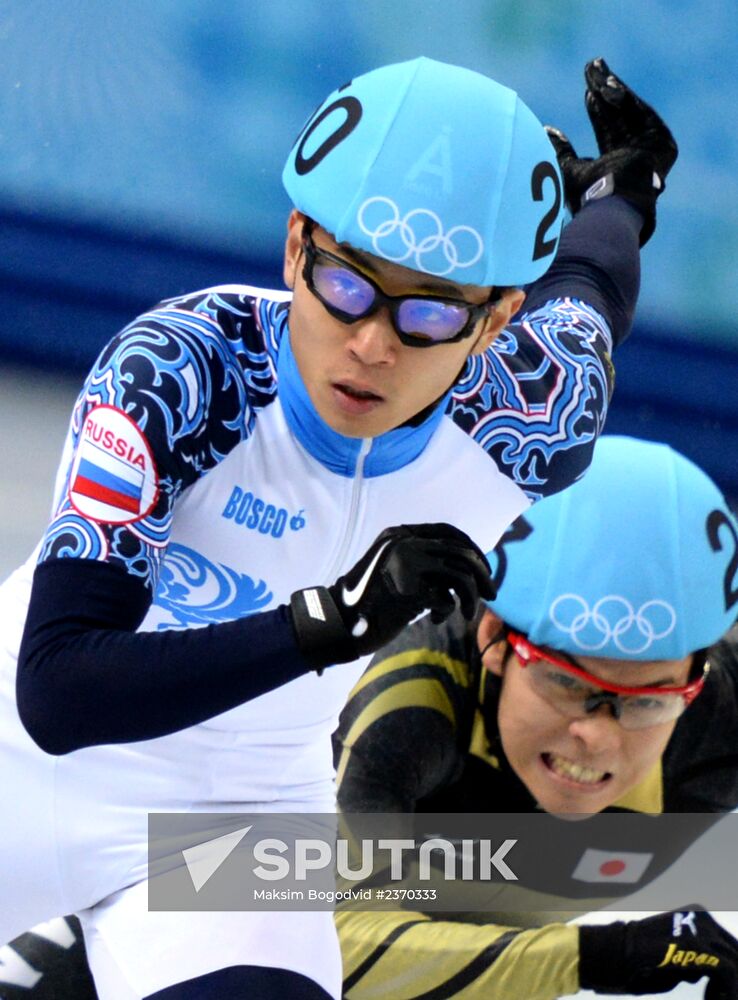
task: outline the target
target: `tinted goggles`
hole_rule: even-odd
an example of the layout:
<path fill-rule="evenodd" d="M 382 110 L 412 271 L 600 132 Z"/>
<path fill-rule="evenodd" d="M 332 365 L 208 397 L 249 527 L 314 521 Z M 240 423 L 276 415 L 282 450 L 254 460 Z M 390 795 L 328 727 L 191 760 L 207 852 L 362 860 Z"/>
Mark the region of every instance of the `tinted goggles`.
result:
<path fill-rule="evenodd" d="M 323 305 L 329 313 L 343 323 L 351 324 L 371 315 L 383 307 L 388 308 L 394 329 L 402 343 L 414 347 L 427 347 L 459 341 L 471 335 L 477 322 L 491 310 L 500 299 L 491 299 L 479 306 L 460 300 L 429 295 L 411 296 L 392 296 L 385 294 L 373 280 L 340 257 L 314 245 L 311 234 L 314 223 L 307 221 L 303 228 L 302 239 L 305 258 L 303 277 L 309 290 Z"/>
<path fill-rule="evenodd" d="M 710 665 L 704 660 L 700 677 L 683 686 L 626 686 L 610 683 L 534 645 L 525 637 L 512 631 L 507 631 L 507 640 L 524 668 L 534 689 L 549 704 L 568 718 L 583 718 L 604 704 L 610 707 L 613 715 L 625 729 L 634 731 L 677 719 L 702 690 Z"/>

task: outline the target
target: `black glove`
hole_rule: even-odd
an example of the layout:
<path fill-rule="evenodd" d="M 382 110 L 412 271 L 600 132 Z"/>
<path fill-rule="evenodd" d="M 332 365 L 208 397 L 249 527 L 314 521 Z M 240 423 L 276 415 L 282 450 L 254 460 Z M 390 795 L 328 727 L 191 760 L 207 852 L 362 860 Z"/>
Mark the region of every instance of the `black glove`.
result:
<path fill-rule="evenodd" d="M 585 68 L 586 90 L 585 103 L 594 131 L 600 154 L 599 158 L 578 158 L 566 135 L 557 129 L 547 126 L 546 130 L 554 147 L 564 179 L 566 201 L 573 215 L 587 202 L 612 194 L 620 194 L 634 205 L 645 218 L 640 238 L 641 247 L 645 244 L 655 230 L 655 207 L 657 198 L 664 190 L 666 177 L 677 158 L 678 149 L 671 132 L 656 112 L 610 71 L 605 59 L 599 58 L 588 63 Z"/>
<path fill-rule="evenodd" d="M 669 912 L 627 923 L 617 922 L 602 926 L 580 926 L 579 969 L 581 987 L 605 994 L 622 993 L 636 995 L 668 992 L 682 982 L 696 982 L 703 976 L 710 977 L 704 996 L 706 1000 L 734 1000 L 738 995 L 738 941 L 717 923 L 708 912 L 693 907 L 687 910 Z"/>
<path fill-rule="evenodd" d="M 356 659 L 361 655 L 373 652 L 394 638 L 405 626 L 426 609 L 430 609 L 433 622 L 439 623 L 451 614 L 456 606 L 452 591 L 457 595 L 464 617 L 470 620 L 475 614 L 480 597 L 491 599 L 495 596 L 488 563 L 483 553 L 465 533 L 447 524 L 422 524 L 386 528 L 355 566 L 331 587 L 316 587 L 298 591 L 291 596 L 290 609 L 301 652 L 315 669 Z"/>

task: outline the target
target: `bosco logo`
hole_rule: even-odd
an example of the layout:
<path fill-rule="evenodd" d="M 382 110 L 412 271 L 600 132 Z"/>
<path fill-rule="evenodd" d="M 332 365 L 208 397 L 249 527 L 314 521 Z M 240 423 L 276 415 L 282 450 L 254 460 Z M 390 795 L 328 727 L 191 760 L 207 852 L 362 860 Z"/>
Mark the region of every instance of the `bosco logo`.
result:
<path fill-rule="evenodd" d="M 158 480 L 154 459 L 147 441 L 137 424 L 124 412 L 110 405 L 101 405 L 92 409 L 85 418 L 70 473 L 68 495 L 73 507 L 82 515 L 98 523 L 124 524 L 143 519 L 154 508 L 158 495 Z"/>
<path fill-rule="evenodd" d="M 295 516 L 294 514 L 290 521 L 290 528 L 294 531 L 298 531 L 305 527 L 306 522 L 303 514 L 305 509 L 301 508 Z"/>
<path fill-rule="evenodd" d="M 291 530 L 298 531 L 306 525 L 302 509 L 290 518 L 286 509 L 267 502 L 257 496 L 251 491 L 235 486 L 222 512 L 222 516 L 246 528 L 276 538 L 282 537 L 288 524 Z"/>

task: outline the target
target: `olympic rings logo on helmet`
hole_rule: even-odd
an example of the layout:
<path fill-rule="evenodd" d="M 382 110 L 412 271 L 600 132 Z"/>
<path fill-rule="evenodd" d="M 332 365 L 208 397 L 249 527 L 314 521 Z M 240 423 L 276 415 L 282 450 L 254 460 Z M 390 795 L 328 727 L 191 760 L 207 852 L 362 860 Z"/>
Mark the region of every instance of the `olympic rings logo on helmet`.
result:
<path fill-rule="evenodd" d="M 363 232 L 372 239 L 372 245 L 376 254 L 394 263 L 401 263 L 412 258 L 416 269 L 440 277 L 447 275 L 456 269 L 471 267 L 480 260 L 484 251 L 484 243 L 478 231 L 471 226 L 459 225 L 453 227 L 444 234 L 442 221 L 436 213 L 426 208 L 414 208 L 401 217 L 399 208 L 393 200 L 384 196 L 374 196 L 364 201 L 358 210 L 357 221 Z M 372 227 L 368 223 L 366 216 L 368 208 L 377 205 L 385 205 L 390 216 Z M 440 248 L 447 266 L 439 270 L 425 265 L 424 259 Z M 381 245 L 381 241 L 398 234 L 403 245 L 394 253 Z M 428 220 L 432 231 L 427 235 L 419 237 L 412 225 L 422 219 Z M 466 236 L 470 237 L 471 255 L 464 259 L 457 243 Z"/>
<path fill-rule="evenodd" d="M 668 602 L 658 599 L 646 601 L 636 611 L 630 601 L 619 595 L 608 595 L 599 599 L 591 609 L 586 599 L 575 593 L 566 593 L 557 597 L 550 607 L 549 616 L 553 624 L 561 631 L 570 637 L 577 647 L 586 652 L 597 652 L 611 643 L 627 656 L 645 652 L 657 641 L 666 637 L 673 631 L 677 620 L 676 610 Z"/>

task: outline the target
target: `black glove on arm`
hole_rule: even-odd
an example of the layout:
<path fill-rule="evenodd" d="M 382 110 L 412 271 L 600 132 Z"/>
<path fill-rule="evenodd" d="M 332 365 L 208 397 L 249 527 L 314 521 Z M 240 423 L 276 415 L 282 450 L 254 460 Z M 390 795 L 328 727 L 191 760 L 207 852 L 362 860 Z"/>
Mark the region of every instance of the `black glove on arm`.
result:
<path fill-rule="evenodd" d="M 705 1000 L 734 1000 L 738 995 L 738 941 L 717 923 L 708 912 L 693 908 L 687 910 L 668 912 L 639 920 L 599 926 L 580 926 L 580 986 L 604 994 L 622 993 L 636 995 L 668 992 L 682 982 L 696 982 L 705 975 L 710 979 L 704 995 Z"/>
<path fill-rule="evenodd" d="M 546 129 L 554 147 L 564 179 L 566 201 L 573 215 L 587 202 L 613 194 L 622 195 L 638 209 L 645 219 L 639 240 L 642 247 L 655 230 L 655 207 L 657 198 L 664 190 L 666 177 L 677 158 L 678 149 L 671 132 L 656 112 L 610 71 L 605 59 L 599 58 L 588 63 L 585 68 L 586 90 L 585 103 L 601 155 L 597 158 L 578 158 L 568 139 L 560 130 L 550 127 Z"/>
<path fill-rule="evenodd" d="M 386 528 L 353 568 L 329 587 L 315 587 L 295 592 L 291 597 L 290 608 L 299 646 L 307 661 L 316 669 L 333 664 L 351 661 L 364 654 L 373 652 L 394 638 L 401 629 L 426 609 L 430 609 L 433 621 L 439 624 L 456 608 L 452 591 L 458 596 L 462 612 L 468 620 L 474 617 L 480 596 L 490 600 L 494 595 L 489 565 L 483 553 L 465 533 L 447 524 L 421 524 Z"/>

